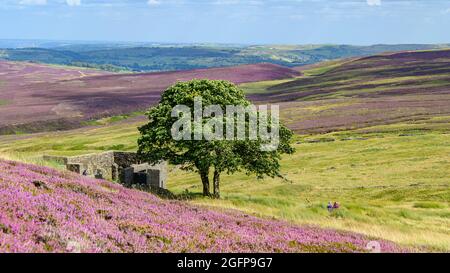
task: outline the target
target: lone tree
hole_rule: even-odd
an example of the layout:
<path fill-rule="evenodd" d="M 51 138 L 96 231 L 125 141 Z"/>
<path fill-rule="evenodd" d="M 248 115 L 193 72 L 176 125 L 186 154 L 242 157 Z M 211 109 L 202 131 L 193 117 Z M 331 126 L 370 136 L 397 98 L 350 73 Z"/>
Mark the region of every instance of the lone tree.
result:
<path fill-rule="evenodd" d="M 220 175 L 225 172 L 229 174 L 244 170 L 249 175 L 254 174 L 259 178 L 268 177 L 281 177 L 279 161 L 282 153 L 291 154 L 295 151 L 289 143 L 293 133 L 280 123 L 279 127 L 277 147 L 268 151 L 260 148 L 269 141 L 260 137 L 250 138 L 250 130 L 243 138 L 237 138 L 239 124 L 248 131 L 251 126 L 251 114 L 261 115 L 257 112 L 244 114 L 244 118 L 234 115 L 221 116 L 217 105 L 222 109 L 232 106 L 248 109 L 252 105 L 245 97 L 244 92 L 231 83 L 224 81 L 202 80 L 194 80 L 187 82 L 180 82 L 169 88 L 163 93 L 160 103 L 149 110 L 146 114 L 149 120 L 147 124 L 139 128 L 141 135 L 138 141 L 138 152 L 142 159 L 150 163 L 156 164 L 161 161 L 167 161 L 171 164 L 180 165 L 183 170 L 196 171 L 200 176 L 203 186 L 203 195 L 220 199 Z M 180 133 L 174 135 L 174 127 L 177 123 L 184 130 Z M 270 114 L 268 124 L 262 124 L 258 119 L 256 127 L 266 126 L 266 130 L 271 123 Z M 213 196 L 210 192 L 210 176 L 213 172 Z M 228 135 L 231 130 L 232 139 L 223 137 L 226 126 Z M 199 108 L 198 98 L 201 98 L 201 103 Z M 201 115 L 200 121 L 197 117 L 196 113 Z M 215 110 L 210 109 L 214 104 Z M 207 137 L 212 135 L 216 138 Z"/>

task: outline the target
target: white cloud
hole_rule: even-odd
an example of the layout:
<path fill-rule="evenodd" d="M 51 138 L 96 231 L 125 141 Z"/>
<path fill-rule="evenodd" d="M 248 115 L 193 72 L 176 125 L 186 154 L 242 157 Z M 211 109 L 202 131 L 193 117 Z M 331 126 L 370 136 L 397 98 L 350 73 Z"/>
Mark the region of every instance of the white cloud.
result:
<path fill-rule="evenodd" d="M 148 5 L 153 6 L 161 4 L 162 3 L 158 0 L 148 0 L 147 3 Z"/>
<path fill-rule="evenodd" d="M 19 3 L 19 4 L 24 5 L 45 5 L 47 4 L 47 0 L 21 0 Z"/>
<path fill-rule="evenodd" d="M 66 0 L 67 5 L 72 6 L 80 6 L 81 4 L 81 0 Z"/>
<path fill-rule="evenodd" d="M 370 6 L 380 6 L 381 4 L 381 0 L 367 0 L 367 4 Z"/>

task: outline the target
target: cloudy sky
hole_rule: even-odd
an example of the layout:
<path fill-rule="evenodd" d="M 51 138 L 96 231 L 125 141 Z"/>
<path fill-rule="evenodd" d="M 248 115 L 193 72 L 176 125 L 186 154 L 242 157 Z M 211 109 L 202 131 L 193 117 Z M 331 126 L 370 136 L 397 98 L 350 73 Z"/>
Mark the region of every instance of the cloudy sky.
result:
<path fill-rule="evenodd" d="M 36 39 L 165 42 L 203 42 L 261 44 L 309 44 L 328 43 L 351 44 L 400 43 L 450 43 L 450 0 L 127 0 L 0 0 L 0 39 Z"/>

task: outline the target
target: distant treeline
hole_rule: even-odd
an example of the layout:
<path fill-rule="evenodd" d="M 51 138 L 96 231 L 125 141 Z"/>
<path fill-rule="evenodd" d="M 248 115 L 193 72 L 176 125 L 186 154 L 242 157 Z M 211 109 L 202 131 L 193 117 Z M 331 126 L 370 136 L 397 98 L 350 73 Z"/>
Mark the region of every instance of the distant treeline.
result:
<path fill-rule="evenodd" d="M 423 50 L 447 47 L 447 45 L 379 45 L 367 46 L 333 45 L 285 46 L 254 46 L 240 47 L 210 46 L 166 46 L 132 47 L 108 45 L 69 45 L 64 47 L 44 48 L 20 48 L 0 50 L 0 58 L 15 61 L 27 61 L 53 64 L 77 66 L 105 70 L 114 72 L 129 71 L 139 72 L 185 70 L 204 68 L 232 66 L 244 64 L 250 64 L 266 62 L 290 67 L 316 63 L 321 61 L 377 54 L 382 52 L 412 50 Z"/>

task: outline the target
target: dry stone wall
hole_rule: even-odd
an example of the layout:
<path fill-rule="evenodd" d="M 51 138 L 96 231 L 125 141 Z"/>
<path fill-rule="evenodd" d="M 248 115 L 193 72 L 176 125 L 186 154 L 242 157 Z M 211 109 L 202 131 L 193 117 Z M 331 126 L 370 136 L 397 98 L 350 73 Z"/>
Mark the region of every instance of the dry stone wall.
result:
<path fill-rule="evenodd" d="M 115 152 L 114 151 L 97 154 L 91 154 L 66 158 L 62 157 L 45 156 L 43 159 L 57 161 L 65 164 L 68 170 L 80 174 L 100 179 L 104 179 L 112 181 L 118 181 L 131 188 L 135 183 L 142 187 L 155 188 L 165 188 L 167 177 L 167 163 L 163 163 L 155 165 L 143 164 L 142 165 L 137 154 L 128 152 Z"/>

